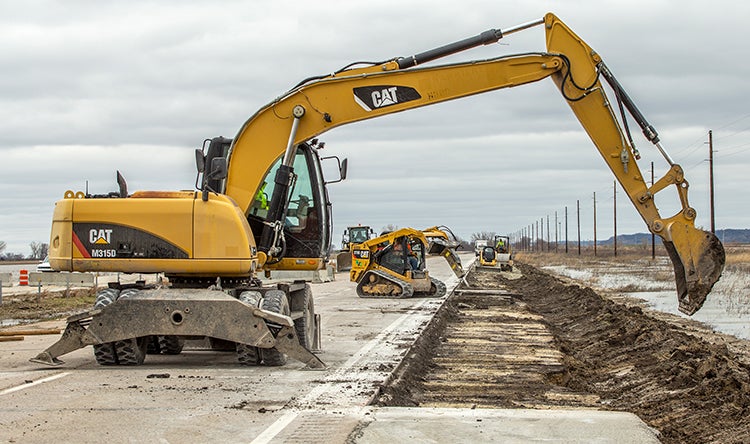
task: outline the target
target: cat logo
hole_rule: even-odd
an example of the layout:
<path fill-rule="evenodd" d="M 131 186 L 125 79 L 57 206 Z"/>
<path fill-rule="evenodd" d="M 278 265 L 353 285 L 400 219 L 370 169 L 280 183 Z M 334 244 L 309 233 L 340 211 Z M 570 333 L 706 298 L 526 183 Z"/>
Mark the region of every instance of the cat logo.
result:
<path fill-rule="evenodd" d="M 91 244 L 108 245 L 111 241 L 111 236 L 113 229 L 90 229 L 89 232 L 89 241 Z"/>
<path fill-rule="evenodd" d="M 355 102 L 359 104 L 364 109 L 369 112 L 375 109 L 383 108 L 410 101 L 421 99 L 421 95 L 413 88 L 409 87 L 392 85 L 381 85 L 379 86 L 358 87 L 353 90 Z"/>

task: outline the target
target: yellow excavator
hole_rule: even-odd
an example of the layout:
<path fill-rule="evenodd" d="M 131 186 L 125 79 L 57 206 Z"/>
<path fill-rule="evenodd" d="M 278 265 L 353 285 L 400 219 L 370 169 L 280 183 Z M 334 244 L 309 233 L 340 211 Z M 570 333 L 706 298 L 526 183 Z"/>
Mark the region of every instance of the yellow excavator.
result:
<path fill-rule="evenodd" d="M 446 283 L 430 276 L 426 266 L 426 256 L 429 242 L 424 231 L 408 228 L 401 228 L 352 246 L 352 265 L 350 273 L 350 280 L 357 283 L 356 292 L 360 298 L 408 298 L 414 296 L 443 297 L 446 293 Z M 456 276 L 460 278 L 465 274 L 460 260 L 453 249 L 449 247 L 444 247 L 433 254 L 439 254 L 445 258 Z M 435 244 L 437 250 L 440 244 Z"/>
<path fill-rule="evenodd" d="M 688 204 L 688 183 L 682 170 L 662 148 L 659 137 L 598 54 L 552 13 L 540 19 L 503 30 L 493 30 L 411 56 L 392 58 L 378 63 L 354 63 L 334 72 L 307 78 L 250 116 L 232 140 L 219 137 L 208 140 L 195 154 L 199 172 L 195 191 L 138 191 L 131 194 L 118 173 L 119 191 L 101 195 L 69 191 L 54 207 L 50 244 L 50 264 L 57 271 L 163 273 L 169 284 L 158 287 L 115 285 L 99 293 L 94 309 L 70 318 L 61 339 L 32 360 L 47 364 L 60 364 L 59 356 L 91 344 L 100 364 L 140 364 L 149 344 L 164 344 L 165 353 L 177 352 L 179 338 L 208 337 L 236 345 L 239 363 L 280 365 L 285 354 L 316 368 L 324 365 L 310 350 L 315 332 L 319 329 L 310 287 L 303 283 L 264 285 L 256 275 L 266 270 L 319 270 L 326 264 L 331 238 L 331 209 L 322 172 L 319 135 L 338 126 L 548 78 L 553 81 L 652 233 L 661 237 L 673 263 L 680 309 L 690 315 L 699 309 L 724 268 L 724 248 L 714 234 L 695 228 L 696 211 Z M 494 44 L 502 38 L 540 25 L 546 33 L 545 51 L 424 67 L 427 62 L 478 46 Z M 670 166 L 666 174 L 649 187 L 636 162 L 639 156 L 627 127 L 628 113 Z M 654 197 L 669 186 L 675 186 L 682 209 L 668 218 L 659 214 Z M 603 81 L 615 92 L 612 100 L 606 96 Z M 346 162 L 337 159 L 342 175 L 337 181 L 345 177 Z"/>

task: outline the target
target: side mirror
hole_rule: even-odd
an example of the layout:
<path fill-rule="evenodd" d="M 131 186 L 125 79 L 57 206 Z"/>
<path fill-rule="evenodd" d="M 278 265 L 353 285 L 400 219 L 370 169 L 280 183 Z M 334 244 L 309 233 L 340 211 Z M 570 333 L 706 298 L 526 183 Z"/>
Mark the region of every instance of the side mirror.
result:
<path fill-rule="evenodd" d="M 348 166 L 348 159 L 346 158 L 342 161 L 336 156 L 331 156 L 327 157 L 323 157 L 319 160 L 334 159 L 338 162 L 339 175 L 339 179 L 331 181 L 326 181 L 325 184 L 326 185 L 340 182 L 346 179 Z"/>
<path fill-rule="evenodd" d="M 217 157 L 212 159 L 211 165 L 211 169 L 208 175 L 209 179 L 226 179 L 228 172 L 227 163 L 227 159 L 224 157 Z"/>
<path fill-rule="evenodd" d="M 345 180 L 347 176 L 348 164 L 348 158 L 344 158 L 342 162 L 341 163 L 339 170 L 340 172 L 340 176 L 341 180 Z"/>
<path fill-rule="evenodd" d="M 203 173 L 205 170 L 205 157 L 202 150 L 200 149 L 196 149 L 195 151 L 195 155 L 197 171 L 199 173 Z"/>

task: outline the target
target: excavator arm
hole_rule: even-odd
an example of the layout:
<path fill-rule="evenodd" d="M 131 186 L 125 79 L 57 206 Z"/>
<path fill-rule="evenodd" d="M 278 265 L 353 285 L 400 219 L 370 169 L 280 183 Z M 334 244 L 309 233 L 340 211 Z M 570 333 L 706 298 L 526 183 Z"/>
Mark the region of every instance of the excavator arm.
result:
<path fill-rule="evenodd" d="M 656 131 L 646 121 L 595 51 L 551 13 L 541 19 L 505 31 L 491 30 L 470 38 L 406 58 L 399 58 L 358 68 L 346 68 L 332 74 L 306 80 L 250 117 L 236 136 L 230 150 L 226 192 L 247 213 L 266 171 L 263 165 L 271 165 L 281 156 L 288 165 L 296 146 L 338 126 L 468 96 L 531 83 L 550 77 L 554 82 L 651 231 L 661 237 L 673 263 L 681 312 L 691 314 L 698 310 L 723 270 L 724 254 L 722 245 L 713 234 L 694 228 L 695 210 L 689 206 L 687 196 L 688 184 L 679 165 L 675 165 L 660 145 Z M 495 43 L 503 36 L 543 24 L 546 31 L 546 51 L 428 67 L 418 66 L 423 63 L 477 46 Z M 664 156 L 670 167 L 666 175 L 649 188 L 636 163 L 638 153 L 633 146 L 624 115 L 625 108 L 632 115 L 646 136 Z M 670 217 L 662 217 L 654 203 L 654 196 L 669 185 L 675 185 L 680 199 L 681 211 Z M 610 84 L 623 116 L 624 132 L 600 81 L 602 77 Z"/>

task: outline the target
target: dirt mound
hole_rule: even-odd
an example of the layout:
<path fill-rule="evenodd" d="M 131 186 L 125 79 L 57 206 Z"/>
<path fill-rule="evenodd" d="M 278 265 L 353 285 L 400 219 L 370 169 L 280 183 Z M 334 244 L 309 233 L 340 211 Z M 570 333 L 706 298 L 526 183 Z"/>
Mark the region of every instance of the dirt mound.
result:
<path fill-rule="evenodd" d="M 565 283 L 532 267 L 521 265 L 523 278 L 507 279 L 501 274 L 469 276 L 472 287 L 501 288 L 514 295 L 518 311 L 508 322 L 512 322 L 520 316 L 538 316 L 554 338 L 553 345 L 559 351 L 563 370 L 540 366 L 514 367 L 515 371 L 536 372 L 542 374 L 547 387 L 524 393 L 517 391 L 485 390 L 481 406 L 511 407 L 515 406 L 549 408 L 556 406 L 580 407 L 583 399 L 588 407 L 632 412 L 661 433 L 660 439 L 665 443 L 750 442 L 750 368 L 718 341 L 710 342 L 694 334 L 688 334 L 683 326 L 654 318 L 637 307 L 627 307 L 603 298 L 591 289 Z M 451 369 L 444 356 L 458 352 L 447 347 L 457 342 L 450 335 L 455 329 L 454 325 L 478 306 L 467 305 L 458 294 L 450 298 L 445 308 L 399 371 L 392 387 L 386 389 L 378 402 L 387 405 L 425 405 L 435 400 L 427 393 L 439 385 L 433 381 L 458 381 L 445 373 Z M 513 383 L 503 379 L 503 373 L 518 381 L 518 374 L 507 373 L 507 365 L 499 376 L 482 375 L 484 387 L 489 380 L 498 386 Z M 476 401 L 462 391 L 451 401 L 455 406 L 464 396 L 470 406 L 476 406 Z M 458 374 L 467 368 L 457 363 Z M 551 402 L 551 393 L 559 395 Z M 502 317 L 493 322 L 504 322 Z M 711 332 L 702 332 L 703 338 Z"/>

